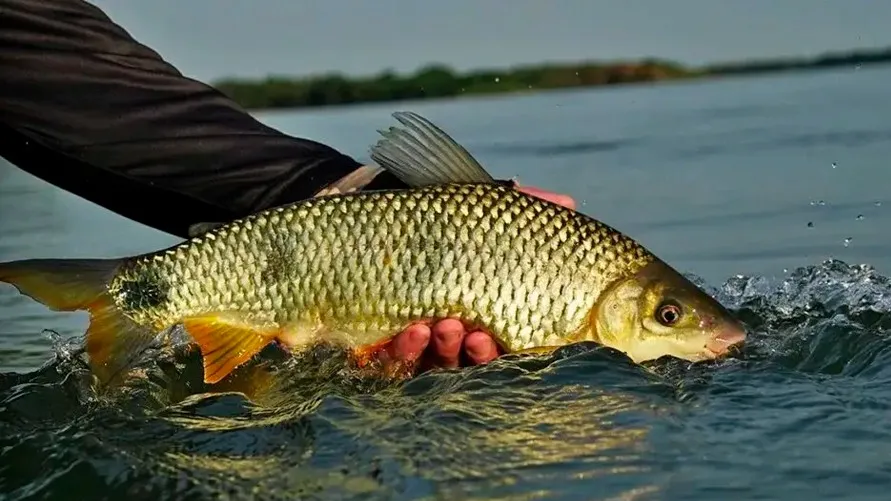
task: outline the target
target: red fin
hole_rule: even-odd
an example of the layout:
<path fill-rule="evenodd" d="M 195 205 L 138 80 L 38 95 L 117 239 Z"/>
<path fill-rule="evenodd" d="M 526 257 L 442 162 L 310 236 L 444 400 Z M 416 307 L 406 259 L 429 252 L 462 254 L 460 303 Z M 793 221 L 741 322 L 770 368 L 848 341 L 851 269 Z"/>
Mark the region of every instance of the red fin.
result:
<path fill-rule="evenodd" d="M 248 361 L 278 337 L 279 330 L 254 325 L 240 321 L 237 314 L 218 313 L 184 319 L 182 323 L 187 332 L 192 336 L 201 348 L 204 367 L 204 382 L 210 384 L 219 382 L 231 373 L 234 369 Z"/>

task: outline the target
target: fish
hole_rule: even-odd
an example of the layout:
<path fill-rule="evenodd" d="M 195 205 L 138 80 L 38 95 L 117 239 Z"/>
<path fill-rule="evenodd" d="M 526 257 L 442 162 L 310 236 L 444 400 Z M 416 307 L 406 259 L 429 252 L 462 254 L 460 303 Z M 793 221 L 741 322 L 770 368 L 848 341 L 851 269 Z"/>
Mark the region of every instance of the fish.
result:
<path fill-rule="evenodd" d="M 359 185 L 385 169 L 404 181 L 409 188 L 384 190 L 328 189 L 315 196 L 228 222 L 197 224 L 193 236 L 171 247 L 135 256 L 101 259 L 33 259 L 0 263 L 0 281 L 13 285 L 19 292 L 56 311 L 89 311 L 90 321 L 83 340 L 92 372 L 103 382 L 118 375 L 164 331 L 181 325 L 201 351 L 205 384 L 216 384 L 274 342 L 294 353 L 320 343 L 333 343 L 352 351 L 357 360 L 384 346 L 409 325 L 457 317 L 467 328 L 487 331 L 504 353 L 544 353 L 575 342 L 591 341 L 618 351 L 637 363 L 669 356 L 695 362 L 722 358 L 745 341 L 745 327 L 719 302 L 630 237 L 584 213 L 527 194 L 493 178 L 469 152 L 435 124 L 414 112 L 395 112 L 397 124 L 379 132 L 382 137 L 369 149 L 375 166 L 357 176 Z"/>

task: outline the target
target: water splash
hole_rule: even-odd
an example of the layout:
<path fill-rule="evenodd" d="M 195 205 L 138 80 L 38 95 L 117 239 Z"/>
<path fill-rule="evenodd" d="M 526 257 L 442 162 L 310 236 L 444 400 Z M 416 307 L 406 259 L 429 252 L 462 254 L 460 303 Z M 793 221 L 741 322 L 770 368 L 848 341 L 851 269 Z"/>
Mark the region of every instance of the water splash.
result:
<path fill-rule="evenodd" d="M 891 434 L 885 415 L 891 410 L 891 281 L 871 267 L 831 260 L 774 278 L 736 276 L 716 288 L 690 277 L 738 314 L 752 332 L 751 340 L 737 358 L 718 363 L 693 365 L 672 359 L 637 366 L 619 353 L 587 343 L 566 347 L 545 358 L 505 357 L 485 366 L 429 373 L 401 383 L 347 371 L 342 351 L 321 349 L 289 359 L 272 348 L 228 383 L 211 389 L 202 384 L 200 355 L 185 344 L 145 359 L 134 377 L 116 392 L 97 393 L 73 342 L 54 336 L 55 359 L 33 374 L 0 374 L 0 489 L 10 500 L 90 498 L 185 499 L 443 499 L 486 498 L 611 499 L 639 497 L 705 499 L 745 488 L 747 498 L 781 499 L 801 493 L 800 485 L 812 487 L 813 498 L 848 492 L 884 494 L 880 478 L 886 455 L 878 450 Z"/>

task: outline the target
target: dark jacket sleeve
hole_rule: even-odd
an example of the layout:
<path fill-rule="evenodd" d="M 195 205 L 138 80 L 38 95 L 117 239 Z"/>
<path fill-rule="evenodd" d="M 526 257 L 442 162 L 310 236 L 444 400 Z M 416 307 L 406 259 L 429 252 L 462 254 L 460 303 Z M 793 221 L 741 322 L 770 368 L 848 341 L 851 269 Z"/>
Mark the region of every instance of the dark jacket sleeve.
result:
<path fill-rule="evenodd" d="M 291 137 L 264 125 L 215 89 L 186 77 L 149 48 L 138 43 L 94 5 L 78 0 L 0 0 L 0 155 L 31 174 L 126 217 L 155 228 L 184 237 L 191 223 L 229 220 L 306 197 L 355 169 L 359 163 L 327 146 L 312 141 Z M 398 184 L 390 175 L 380 175 L 373 184 L 379 187 Z"/>

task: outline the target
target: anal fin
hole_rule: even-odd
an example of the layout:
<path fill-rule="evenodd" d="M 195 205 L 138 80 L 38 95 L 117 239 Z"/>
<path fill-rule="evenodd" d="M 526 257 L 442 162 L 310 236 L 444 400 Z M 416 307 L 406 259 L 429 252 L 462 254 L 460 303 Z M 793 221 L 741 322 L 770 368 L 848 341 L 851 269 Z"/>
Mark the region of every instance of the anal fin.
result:
<path fill-rule="evenodd" d="M 270 324 L 262 324 L 248 320 L 242 313 L 218 312 L 188 317 L 182 320 L 183 327 L 199 345 L 202 355 L 204 370 L 204 382 L 210 384 L 217 383 L 229 375 L 233 370 L 250 360 L 266 346 L 280 337 L 281 329 L 277 326 Z"/>

